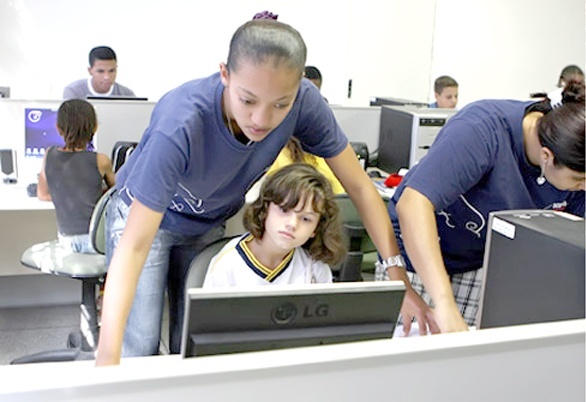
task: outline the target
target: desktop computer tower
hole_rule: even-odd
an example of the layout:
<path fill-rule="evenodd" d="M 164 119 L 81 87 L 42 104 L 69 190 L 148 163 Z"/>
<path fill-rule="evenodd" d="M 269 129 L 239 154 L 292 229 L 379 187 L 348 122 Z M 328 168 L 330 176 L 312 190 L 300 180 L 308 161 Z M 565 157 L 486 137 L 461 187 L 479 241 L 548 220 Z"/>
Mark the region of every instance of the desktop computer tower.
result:
<path fill-rule="evenodd" d="M 370 106 L 380 106 L 384 105 L 397 106 L 403 106 L 408 105 L 418 107 L 428 107 L 428 104 L 424 102 L 406 99 L 402 98 L 390 97 L 372 97 L 370 100 Z"/>
<path fill-rule="evenodd" d="M 585 318 L 585 223 L 583 218 L 559 212 L 540 210 L 519 210 L 511 211 L 492 212 L 489 217 L 484 263 L 484 276 L 478 318 L 476 324 L 478 328 L 487 328 Z"/>
<path fill-rule="evenodd" d="M 16 183 L 18 177 L 17 164 L 16 151 L 11 149 L 2 149 L 0 152 L 0 168 L 2 179 L 4 183 Z"/>
<path fill-rule="evenodd" d="M 440 129 L 444 126 L 447 121 L 458 110 L 450 109 L 419 108 L 414 106 L 383 106 L 381 108 L 378 157 L 377 162 L 378 168 L 389 173 L 396 173 L 402 168 L 409 168 L 416 164 L 428 151 Z"/>

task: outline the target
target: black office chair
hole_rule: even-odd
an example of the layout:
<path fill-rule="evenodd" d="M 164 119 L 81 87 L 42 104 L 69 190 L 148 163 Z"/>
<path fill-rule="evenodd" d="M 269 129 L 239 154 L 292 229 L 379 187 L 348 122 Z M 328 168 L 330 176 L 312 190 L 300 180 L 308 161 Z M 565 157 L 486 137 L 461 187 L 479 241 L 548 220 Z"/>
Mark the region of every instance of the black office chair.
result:
<path fill-rule="evenodd" d="M 11 364 L 83 360 L 89 360 L 94 358 L 94 352 L 97 347 L 98 335 L 98 321 L 96 305 L 96 286 L 105 278 L 107 267 L 104 254 L 106 241 L 105 230 L 105 210 L 115 189 L 111 187 L 100 199 L 95 207 L 91 218 L 89 230 L 93 246 L 99 254 L 91 254 L 73 253 L 63 248 L 57 240 L 36 244 L 29 248 L 22 254 L 21 262 L 24 266 L 41 271 L 46 274 L 69 277 L 80 280 L 82 285 L 81 296 L 81 305 L 80 330 L 69 335 L 66 349 L 46 351 L 14 359 Z"/>
<path fill-rule="evenodd" d="M 226 237 L 219 239 L 205 247 L 203 250 L 198 253 L 191 263 L 186 281 L 185 287 L 186 291 L 191 288 L 198 288 L 202 287 L 211 259 L 221 250 L 223 246 L 235 237 L 239 237 L 241 235 L 235 235 L 237 236 Z"/>
<path fill-rule="evenodd" d="M 112 151 L 111 159 L 113 167 L 113 171 L 116 173 L 125 162 L 136 147 L 138 143 L 137 142 L 123 141 L 117 141 L 114 145 Z"/>
<path fill-rule="evenodd" d="M 337 282 L 346 282 L 359 281 L 363 280 L 361 272 L 370 270 L 374 271 L 374 262 L 376 261 L 377 251 L 368 234 L 363 224 L 360 216 L 352 201 L 347 194 L 340 194 L 335 197 L 340 209 L 342 223 L 348 239 L 348 253 L 346 259 L 337 267 L 333 268 L 334 280 Z M 388 204 L 388 199 L 382 198 Z"/>

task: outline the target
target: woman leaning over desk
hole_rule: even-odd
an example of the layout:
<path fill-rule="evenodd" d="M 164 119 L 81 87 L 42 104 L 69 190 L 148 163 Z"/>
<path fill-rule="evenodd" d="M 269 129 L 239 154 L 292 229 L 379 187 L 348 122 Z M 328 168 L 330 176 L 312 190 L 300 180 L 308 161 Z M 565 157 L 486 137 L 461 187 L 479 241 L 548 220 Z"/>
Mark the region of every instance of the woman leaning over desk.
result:
<path fill-rule="evenodd" d="M 96 365 L 118 364 L 121 356 L 140 356 L 158 353 L 165 290 L 169 290 L 170 320 L 170 347 L 172 354 L 180 351 L 185 279 L 191 260 L 202 248 L 222 235 L 224 222 L 242 207 L 245 193 L 273 162 L 291 136 L 298 137 L 310 153 L 324 157 L 355 203 L 378 250 L 384 258 L 397 262 L 398 246 L 381 198 L 366 174 L 318 89 L 302 76 L 306 58 L 306 46 L 298 31 L 287 25 L 273 20 L 257 19 L 242 25 L 232 37 L 227 63 L 221 63 L 219 73 L 186 83 L 163 96 L 154 109 L 150 124 L 136 149 L 117 174 L 117 194 L 108 210 L 109 252 L 114 251 L 110 261 L 104 299 L 100 336 Z M 403 310 L 425 322 L 430 310 L 409 285 Z M 393 277 L 408 282 L 404 269 L 394 269 Z"/>
<path fill-rule="evenodd" d="M 469 325 L 474 325 L 478 309 L 488 216 L 491 211 L 522 209 L 551 209 L 584 216 L 585 161 L 585 118 L 584 83 L 571 82 L 566 86 L 563 96 L 563 105 L 552 110 L 548 101 L 538 103 L 507 100 L 483 100 L 468 105 L 451 118 L 439 134 L 428 154 L 406 175 L 389 205 L 389 213 L 393 222 L 397 239 L 404 255 L 408 255 L 407 264 L 412 285 L 429 302 L 433 302 L 435 320 L 442 332 L 466 330 Z M 388 272 L 377 268 L 377 279 L 383 279 Z"/>

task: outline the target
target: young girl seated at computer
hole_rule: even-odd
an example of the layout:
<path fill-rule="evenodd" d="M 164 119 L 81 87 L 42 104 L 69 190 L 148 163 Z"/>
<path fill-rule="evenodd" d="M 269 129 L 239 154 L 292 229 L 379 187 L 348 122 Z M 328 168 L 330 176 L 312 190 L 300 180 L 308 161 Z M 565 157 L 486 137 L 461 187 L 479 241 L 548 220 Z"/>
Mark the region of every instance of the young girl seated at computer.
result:
<path fill-rule="evenodd" d="M 211 260 L 203 287 L 222 287 L 254 285 L 313 283 L 323 283 L 332 282 L 332 275 L 330 267 L 340 262 L 345 254 L 345 250 L 338 208 L 331 186 L 327 179 L 312 166 L 304 163 L 295 163 L 286 166 L 267 178 L 263 184 L 258 199 L 245 210 L 244 227 L 249 232 L 232 240 Z"/>
<path fill-rule="evenodd" d="M 53 201 L 57 217 L 58 236 L 62 245 L 73 252 L 94 253 L 89 234 L 89 223 L 95 205 L 106 189 L 114 185 L 115 177 L 110 159 L 107 155 L 87 150 L 97 129 L 97 118 L 93 106 L 85 100 L 73 99 L 62 103 L 59 108 L 57 118 L 57 128 L 65 143 L 62 147 L 50 147 L 46 152 L 38 179 L 37 196 L 42 201 Z"/>

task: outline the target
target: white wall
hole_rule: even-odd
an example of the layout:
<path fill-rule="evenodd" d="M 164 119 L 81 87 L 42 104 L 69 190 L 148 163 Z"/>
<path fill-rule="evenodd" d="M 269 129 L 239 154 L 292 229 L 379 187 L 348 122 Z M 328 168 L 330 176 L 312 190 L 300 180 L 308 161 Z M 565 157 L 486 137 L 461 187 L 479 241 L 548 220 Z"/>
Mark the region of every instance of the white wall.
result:
<path fill-rule="evenodd" d="M 370 96 L 394 96 L 426 101 L 432 95 L 432 81 L 440 74 L 452 74 L 460 83 L 461 105 L 483 97 L 526 98 L 529 92 L 552 89 L 563 66 L 570 64 L 585 65 L 584 34 L 584 0 L 474 0 L 339 0 L 334 4 L 325 1 L 247 0 L 200 1 L 180 0 L 99 0 L 0 0 L 0 86 L 11 86 L 11 97 L 22 99 L 61 99 L 63 87 L 73 80 L 87 76 L 87 54 L 93 46 L 106 44 L 115 48 L 119 59 L 118 81 L 132 88 L 137 94 L 155 101 L 168 90 L 188 80 L 215 72 L 220 62 L 226 59 L 229 40 L 235 28 L 261 10 L 267 9 L 279 14 L 279 20 L 291 24 L 301 32 L 309 46 L 308 63 L 318 66 L 324 75 L 323 93 L 334 105 L 367 106 Z M 353 79 L 352 99 L 347 97 L 348 79 Z"/>
<path fill-rule="evenodd" d="M 481 98 L 503 98 L 526 99 L 531 92 L 548 91 L 554 90 L 562 68 L 569 64 L 577 64 L 584 70 L 585 58 L 584 34 L 585 30 L 585 4 L 583 0 L 563 0 L 559 1 L 541 0 L 488 0 L 484 1 L 454 0 L 437 0 L 430 82 L 430 96 L 433 96 L 433 81 L 437 76 L 445 74 L 451 75 L 459 82 L 460 106 Z"/>

